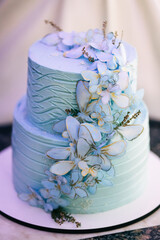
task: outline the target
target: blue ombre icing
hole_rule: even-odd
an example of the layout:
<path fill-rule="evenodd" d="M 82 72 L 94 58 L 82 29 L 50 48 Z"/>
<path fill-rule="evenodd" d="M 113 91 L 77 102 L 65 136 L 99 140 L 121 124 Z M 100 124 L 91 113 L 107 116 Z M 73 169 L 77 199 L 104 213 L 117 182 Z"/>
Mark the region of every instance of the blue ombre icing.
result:
<path fill-rule="evenodd" d="M 149 138 L 148 111 L 143 101 L 143 90 L 136 91 L 137 79 L 136 73 L 137 69 L 137 57 L 135 49 L 127 43 L 117 39 L 116 34 L 112 33 L 105 35 L 105 31 L 95 29 L 84 33 L 66 33 L 62 31 L 48 35 L 30 47 L 28 61 L 28 80 L 27 95 L 20 100 L 15 110 L 14 116 L 12 140 L 13 152 L 13 183 L 20 198 L 33 206 L 41 207 L 47 212 L 51 212 L 59 207 L 63 207 L 70 213 L 87 214 L 107 211 L 124 205 L 135 200 L 144 191 L 146 183 L 146 167 L 149 149 Z"/>

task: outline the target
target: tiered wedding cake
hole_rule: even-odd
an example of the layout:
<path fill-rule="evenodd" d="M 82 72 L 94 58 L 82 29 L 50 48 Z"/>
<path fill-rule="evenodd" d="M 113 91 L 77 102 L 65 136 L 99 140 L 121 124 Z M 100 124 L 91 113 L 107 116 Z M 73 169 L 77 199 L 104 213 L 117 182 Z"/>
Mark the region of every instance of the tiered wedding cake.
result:
<path fill-rule="evenodd" d="M 13 180 L 15 188 L 21 199 L 27 201 L 30 205 L 44 208 L 46 212 L 51 212 L 60 207 L 71 213 L 77 213 L 86 214 L 107 211 L 124 205 L 138 198 L 144 190 L 146 179 L 146 165 L 149 148 L 149 139 L 148 116 L 147 108 L 142 100 L 143 96 L 143 90 L 136 91 L 137 72 L 137 59 L 136 50 L 127 43 L 117 39 L 117 33 L 105 33 L 105 29 L 101 30 L 96 29 L 80 33 L 74 32 L 68 33 L 61 31 L 48 35 L 30 47 L 28 61 L 28 82 L 27 95 L 20 100 L 15 110 L 14 117 L 12 141 L 13 149 Z"/>

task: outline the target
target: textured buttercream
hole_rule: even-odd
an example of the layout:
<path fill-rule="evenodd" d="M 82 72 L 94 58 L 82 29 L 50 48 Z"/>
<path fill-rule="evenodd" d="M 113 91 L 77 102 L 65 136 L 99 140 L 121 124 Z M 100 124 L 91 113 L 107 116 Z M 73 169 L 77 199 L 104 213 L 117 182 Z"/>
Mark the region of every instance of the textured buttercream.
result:
<path fill-rule="evenodd" d="M 72 213 L 94 213 L 109 210 L 124 205 L 137 198 L 142 192 L 145 186 L 146 180 L 146 165 L 149 149 L 149 139 L 148 116 L 147 107 L 142 103 L 139 108 L 141 110 L 141 114 L 138 119 L 136 119 L 135 123 L 143 125 L 144 129 L 143 133 L 136 139 L 132 141 L 127 141 L 127 151 L 122 157 L 111 159 L 111 161 L 115 168 L 115 176 L 112 180 L 113 186 L 110 187 L 98 186 L 96 194 L 88 197 L 84 199 L 80 198 L 76 200 L 70 200 L 70 205 L 66 208 Z M 15 188 L 18 193 L 24 192 L 28 192 L 27 186 L 31 186 L 33 188 L 38 190 L 42 187 L 41 182 L 45 177 L 45 172 L 54 162 L 54 160 L 48 159 L 46 155 L 47 150 L 56 147 L 67 146 L 68 142 L 63 137 L 43 131 L 32 124 L 26 117 L 26 98 L 24 97 L 17 105 L 14 115 L 14 119 L 12 139 L 13 151 L 13 180 Z"/>
<path fill-rule="evenodd" d="M 45 45 L 42 41 L 38 41 L 32 45 L 29 51 L 28 64 L 28 76 L 27 99 L 27 116 L 33 124 L 43 130 L 48 132 L 52 132 L 52 127 L 54 123 L 58 120 L 65 119 L 67 115 L 65 111 L 67 107 L 68 108 L 77 109 L 76 94 L 75 95 L 77 81 L 83 80 L 81 73 L 88 68 L 92 64 L 86 58 L 82 57 L 74 59 L 63 57 L 63 52 L 57 51 L 55 46 Z M 135 48 L 127 43 L 123 42 L 127 53 L 128 63 L 132 66 L 129 75 L 129 81 L 133 94 L 136 90 L 137 80 L 137 56 Z"/>

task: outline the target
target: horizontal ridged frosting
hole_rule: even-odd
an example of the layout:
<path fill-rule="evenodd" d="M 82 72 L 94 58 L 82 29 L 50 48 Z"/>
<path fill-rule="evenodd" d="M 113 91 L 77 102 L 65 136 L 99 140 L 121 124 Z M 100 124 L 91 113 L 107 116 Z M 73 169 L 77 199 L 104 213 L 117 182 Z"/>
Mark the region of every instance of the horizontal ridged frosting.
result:
<path fill-rule="evenodd" d="M 127 142 L 127 151 L 122 157 L 116 158 L 111 160 L 115 168 L 116 175 L 112 180 L 114 185 L 110 187 L 99 186 L 97 190 L 96 194 L 84 199 L 78 199 L 70 202 L 70 206 L 66 209 L 73 213 L 92 213 L 106 211 L 123 205 L 137 198 L 142 192 L 144 188 L 146 180 L 145 169 L 146 171 L 146 165 L 149 149 L 149 139 L 148 116 L 147 107 L 142 103 L 140 106 L 141 114 L 137 120 L 136 118 L 136 123 L 141 123 L 144 127 L 144 131 L 138 138 L 130 142 Z M 59 146 L 67 146 L 67 142 L 61 136 L 48 133 L 38 128 L 28 120 L 26 113 L 26 98 L 23 98 L 19 103 L 15 111 L 12 137 L 13 151 L 13 179 L 15 188 L 18 193 L 27 192 L 27 186 L 30 186 L 36 189 L 42 188 L 40 181 L 45 178 L 44 171 L 53 164 L 53 160 L 48 159 L 45 155 L 46 152 L 53 147 Z"/>

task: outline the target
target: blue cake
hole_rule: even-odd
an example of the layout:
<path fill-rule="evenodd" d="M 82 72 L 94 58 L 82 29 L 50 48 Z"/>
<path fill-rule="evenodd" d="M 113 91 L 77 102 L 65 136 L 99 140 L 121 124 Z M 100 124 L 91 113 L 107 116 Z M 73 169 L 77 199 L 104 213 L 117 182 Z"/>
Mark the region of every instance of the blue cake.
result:
<path fill-rule="evenodd" d="M 15 189 L 21 199 L 27 202 L 32 206 L 43 208 L 45 211 L 53 214 L 55 210 L 62 209 L 72 214 L 88 214 L 102 212 L 120 207 L 137 199 L 144 191 L 146 183 L 146 167 L 149 150 L 149 139 L 148 110 L 143 100 L 143 90 L 136 90 L 137 80 L 137 56 L 135 48 L 118 38 L 116 33 L 111 32 L 106 34 L 104 30 L 95 29 L 80 33 L 74 32 L 68 33 L 61 31 L 49 34 L 32 45 L 29 50 L 28 63 L 28 79 L 27 94 L 17 104 L 14 115 L 12 139 L 13 155 L 13 181 Z"/>

